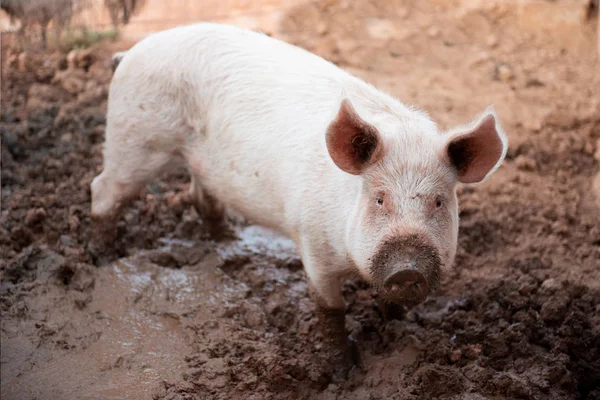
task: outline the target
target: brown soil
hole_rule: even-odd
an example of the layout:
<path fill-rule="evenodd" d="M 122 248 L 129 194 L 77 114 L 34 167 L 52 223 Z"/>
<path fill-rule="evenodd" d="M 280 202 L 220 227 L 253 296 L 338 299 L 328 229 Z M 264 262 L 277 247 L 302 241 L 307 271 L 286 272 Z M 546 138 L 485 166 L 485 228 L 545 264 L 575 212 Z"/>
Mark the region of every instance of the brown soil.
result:
<path fill-rule="evenodd" d="M 329 1 L 299 6 L 285 17 L 277 35 L 325 56 L 403 100 L 426 109 L 444 127 L 464 122 L 494 103 L 511 141 L 506 163 L 488 183 L 460 191 L 461 225 L 456 268 L 443 279 L 442 288 L 400 321 L 384 322 L 367 285 L 351 280 L 343 288 L 348 303 L 346 325 L 359 347 L 361 363 L 344 383 L 333 383 L 316 324 L 315 310 L 300 261 L 291 243 L 255 226 L 232 222 L 239 239 L 227 241 L 211 240 L 196 212 L 182 201 L 189 182 L 183 170 L 153 183 L 122 217 L 111 263 L 98 262 L 90 253 L 89 182 L 100 171 L 111 49 L 99 48 L 85 54 L 68 70 L 62 53 L 12 57 L 3 48 L 2 91 L 2 208 L 0 234 L 0 309 L 2 314 L 1 399 L 487 399 L 600 399 L 600 137 L 600 68 L 594 45 L 595 21 L 580 21 L 564 10 L 577 8 L 570 2 L 487 2 L 397 1 L 376 3 L 362 0 L 350 2 Z M 538 18 L 549 6 L 559 18 Z"/>

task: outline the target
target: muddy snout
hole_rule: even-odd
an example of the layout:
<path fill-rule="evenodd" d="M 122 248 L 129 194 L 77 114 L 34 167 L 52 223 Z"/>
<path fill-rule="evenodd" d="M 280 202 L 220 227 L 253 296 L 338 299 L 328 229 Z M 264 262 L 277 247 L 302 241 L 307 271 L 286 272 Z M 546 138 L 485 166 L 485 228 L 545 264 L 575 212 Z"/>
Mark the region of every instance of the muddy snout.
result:
<path fill-rule="evenodd" d="M 427 295 L 429 290 L 427 282 L 423 274 L 414 269 L 406 269 L 393 272 L 384 282 L 384 288 L 392 297 L 406 297 L 412 299 L 416 302 L 421 302 Z"/>
<path fill-rule="evenodd" d="M 382 246 L 374 258 L 372 267 L 374 283 L 380 294 L 387 302 L 406 304 L 416 304 L 424 300 L 431 291 L 435 290 L 439 282 L 441 261 L 437 249 L 426 239 L 418 234 L 394 239 L 387 242 Z"/>

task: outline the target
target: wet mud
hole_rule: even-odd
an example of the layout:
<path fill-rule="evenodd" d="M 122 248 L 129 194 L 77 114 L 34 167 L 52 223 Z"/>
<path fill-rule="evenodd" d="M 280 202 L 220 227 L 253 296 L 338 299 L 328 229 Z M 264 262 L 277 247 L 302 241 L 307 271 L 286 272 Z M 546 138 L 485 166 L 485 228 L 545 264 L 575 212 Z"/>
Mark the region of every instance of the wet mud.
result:
<path fill-rule="evenodd" d="M 350 278 L 345 284 L 346 326 L 360 353 L 360 364 L 345 381 L 334 381 L 302 264 L 291 242 L 249 222 L 229 221 L 236 237 L 215 240 L 185 197 L 190 180 L 182 170 L 153 182 L 123 214 L 109 259 L 98 259 L 90 248 L 89 184 L 101 168 L 106 105 L 113 47 L 96 47 L 68 63 L 65 53 L 15 53 L 3 47 L 2 84 L 2 199 L 0 223 L 1 399 L 516 399 L 600 399 L 600 159 L 600 79 L 591 21 L 557 26 L 552 30 L 529 27 L 526 12 L 497 1 L 475 7 L 464 1 L 455 6 L 433 0 L 422 2 L 391 2 L 379 7 L 369 2 L 323 2 L 300 5 L 285 18 L 277 35 L 314 51 L 413 105 L 424 107 L 443 128 L 467 121 L 493 103 L 511 141 L 507 161 L 489 182 L 460 190 L 461 222 L 456 267 L 443 277 L 439 290 L 398 320 L 386 320 L 367 284 Z"/>

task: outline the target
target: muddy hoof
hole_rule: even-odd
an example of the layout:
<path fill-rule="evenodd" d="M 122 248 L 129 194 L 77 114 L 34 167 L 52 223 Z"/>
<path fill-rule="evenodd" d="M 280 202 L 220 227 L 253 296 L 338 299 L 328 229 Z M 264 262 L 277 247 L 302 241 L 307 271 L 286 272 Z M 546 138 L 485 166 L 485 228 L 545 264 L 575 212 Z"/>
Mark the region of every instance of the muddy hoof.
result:
<path fill-rule="evenodd" d="M 341 382 L 346 381 L 351 370 L 352 370 L 356 367 L 353 364 L 346 361 L 347 362 L 337 362 L 332 365 L 333 369 L 332 376 L 332 380 L 331 378 L 332 383 L 337 383 Z"/>
<path fill-rule="evenodd" d="M 337 383 L 346 381 L 348 377 L 350 370 L 354 368 L 354 366 L 350 364 L 334 364 L 333 367 L 332 379 L 331 382 L 333 383 Z"/>
<path fill-rule="evenodd" d="M 223 220 L 215 221 L 206 220 L 205 223 L 206 229 L 208 233 L 212 239 L 218 241 L 222 241 L 237 240 L 238 238 L 234 230 Z"/>
<path fill-rule="evenodd" d="M 333 357 L 332 364 L 333 369 L 332 376 L 332 382 L 336 383 L 347 380 L 350 372 L 357 368 L 360 368 L 360 358 L 358 348 L 355 340 L 349 338 L 347 344 L 346 348 L 339 352 Z"/>
<path fill-rule="evenodd" d="M 356 340 L 349 338 L 348 341 L 348 354 L 351 362 L 353 366 L 360 367 L 361 362 L 358 347 Z"/>
<path fill-rule="evenodd" d="M 104 243 L 100 243 L 95 241 L 90 241 L 87 246 L 87 251 L 91 258 L 93 263 L 97 266 L 105 265 L 117 259 L 118 258 L 113 250 L 109 246 Z"/>

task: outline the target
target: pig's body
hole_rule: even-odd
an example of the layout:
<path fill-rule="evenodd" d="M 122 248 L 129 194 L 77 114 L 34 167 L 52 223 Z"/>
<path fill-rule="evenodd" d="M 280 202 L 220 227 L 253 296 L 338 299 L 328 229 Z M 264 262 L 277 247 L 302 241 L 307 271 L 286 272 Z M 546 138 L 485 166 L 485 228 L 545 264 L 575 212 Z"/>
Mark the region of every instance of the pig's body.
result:
<path fill-rule="evenodd" d="M 218 201 L 257 223 L 276 229 L 294 239 L 298 245 L 309 276 L 350 271 L 345 243 L 348 214 L 356 202 L 361 189 L 361 178 L 344 172 L 335 166 L 327 151 L 324 133 L 337 112 L 342 98 L 348 97 L 359 112 L 367 113 L 369 107 L 388 107 L 389 113 L 378 116 L 381 122 L 397 123 L 397 117 L 405 120 L 407 130 L 432 123 L 421 114 L 411 111 L 397 101 L 319 57 L 296 47 L 257 33 L 219 24 L 200 24 L 173 29 L 152 35 L 132 48 L 122 60 L 115 73 L 110 91 L 106 141 L 105 164 L 111 165 L 111 158 L 115 157 L 115 174 L 131 189 L 156 177 L 158 168 L 168 167 L 181 156 L 186 161 L 195 184 Z M 313 271 L 310 254 L 321 250 L 312 248 L 311 243 L 320 247 L 327 242 L 327 259 Z M 340 306 L 341 297 L 334 290 L 336 306 Z M 113 208 L 112 201 L 106 201 L 107 207 Z"/>
<path fill-rule="evenodd" d="M 359 274 L 382 290 L 416 293 L 419 301 L 437 283 L 440 270 L 453 264 L 458 223 L 455 189 L 457 181 L 473 182 L 481 180 L 500 164 L 505 152 L 505 141 L 491 114 L 461 131 L 442 136 L 425 114 L 407 108 L 398 101 L 313 54 L 258 33 L 218 24 L 198 24 L 153 34 L 122 55 L 110 88 L 103 173 L 92 182 L 92 216 L 105 219 L 162 171 L 184 161 L 192 177 L 191 191 L 204 217 L 219 215 L 223 204 L 254 222 L 280 231 L 295 240 L 320 306 L 330 310 L 343 310 L 344 305 L 340 290 L 340 278 L 351 271 Z M 491 155 L 478 151 L 483 142 L 490 141 Z M 335 320 L 343 331 L 343 318 Z"/>

